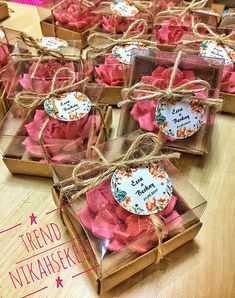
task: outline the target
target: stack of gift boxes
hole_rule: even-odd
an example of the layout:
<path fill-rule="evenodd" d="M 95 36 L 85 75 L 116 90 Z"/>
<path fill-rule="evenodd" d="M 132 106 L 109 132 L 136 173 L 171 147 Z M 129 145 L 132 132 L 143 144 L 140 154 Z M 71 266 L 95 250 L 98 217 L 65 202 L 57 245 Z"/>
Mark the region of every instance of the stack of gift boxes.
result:
<path fill-rule="evenodd" d="M 209 153 L 215 117 L 218 111 L 235 112 L 235 16 L 232 10 L 224 18 L 207 5 L 207 0 L 196 0 L 185 2 L 169 0 L 136 1 L 124 0 L 105 1 L 64 0 L 39 9 L 43 38 L 34 38 L 24 33 L 1 29 L 0 65 L 1 69 L 1 105 L 0 144 L 4 162 L 12 174 L 27 174 L 54 178 L 53 197 L 56 204 L 60 207 L 69 232 L 84 241 L 88 238 L 94 253 L 94 259 L 88 264 L 95 267 L 93 273 L 98 292 L 107 291 L 136 273 L 158 263 L 165 255 L 196 236 L 201 226 L 200 218 L 207 202 L 179 172 L 169 159 L 179 158 L 179 152 L 202 156 Z M 116 139 L 110 140 L 112 125 L 112 106 L 118 106 L 120 114 Z"/>

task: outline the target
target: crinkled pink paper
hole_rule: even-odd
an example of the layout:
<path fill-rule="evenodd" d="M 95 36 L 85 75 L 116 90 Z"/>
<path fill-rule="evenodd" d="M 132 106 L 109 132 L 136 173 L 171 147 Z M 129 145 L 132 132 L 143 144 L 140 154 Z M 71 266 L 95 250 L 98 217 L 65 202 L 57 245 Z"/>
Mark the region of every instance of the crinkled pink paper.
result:
<path fill-rule="evenodd" d="M 70 122 L 64 122 L 56 119 L 50 118 L 44 130 L 43 129 L 42 140 L 46 151 L 50 157 L 51 162 L 69 162 L 73 159 L 73 155 L 81 151 L 86 150 L 87 147 L 96 143 L 101 125 L 101 120 L 100 116 L 94 115 L 88 115 L 79 120 Z M 33 121 L 26 125 L 25 125 L 28 135 L 22 143 L 27 151 L 32 157 L 36 157 L 43 160 L 46 158 L 38 139 L 40 131 L 45 120 L 48 115 L 44 110 L 36 110 Z"/>
<path fill-rule="evenodd" d="M 110 55 L 106 57 L 105 56 L 105 60 L 104 64 L 101 64 L 95 67 L 96 77 L 96 82 L 101 85 L 108 86 L 123 86 L 124 84 L 123 70 L 123 66 L 121 62 L 120 62 L 111 55 Z"/>
<path fill-rule="evenodd" d="M 51 88 L 52 80 L 57 70 L 63 67 L 65 67 L 75 71 L 75 66 L 73 62 L 70 62 L 63 64 L 53 59 L 49 60 L 50 61 L 40 63 L 38 66 L 37 62 L 33 62 L 26 73 L 22 74 L 19 81 L 24 91 L 30 91 L 38 93 L 44 93 L 49 92 Z M 66 82 L 71 81 L 72 75 L 65 70 L 60 72 L 57 77 L 55 88 L 56 89 L 62 86 Z M 80 81 L 82 74 L 76 71 L 76 79 Z M 86 75 L 88 75 L 92 72 L 92 68 L 88 67 Z M 33 80 L 31 76 L 34 71 L 37 65 L 37 68 Z"/>
<path fill-rule="evenodd" d="M 67 0 L 65 5 L 64 3 L 56 8 L 53 12 L 53 13 L 55 20 L 55 24 L 62 27 L 82 33 L 92 27 L 96 24 L 97 24 L 99 20 L 99 16 L 95 14 L 91 13 L 91 12 L 88 8 L 84 7 L 83 8 L 80 2 L 81 1 L 73 0 Z"/>
<path fill-rule="evenodd" d="M 153 224 L 149 217 L 150 216 L 140 216 L 129 212 L 119 205 L 114 198 L 111 189 L 111 182 L 109 178 L 106 181 L 97 187 L 89 191 L 86 195 L 86 206 L 77 214 L 84 227 L 92 232 L 92 234 L 98 238 L 105 240 L 106 249 L 112 251 L 116 251 L 126 246 L 130 249 L 140 253 L 144 253 L 156 245 L 157 238 Z M 166 236 L 168 230 L 172 230 L 180 226 L 181 222 L 181 218 L 178 213 L 174 208 L 177 200 L 178 199 L 173 195 L 168 205 L 163 211 L 159 212 L 156 216 L 161 216 L 162 220 L 165 222 L 166 226 L 164 233 Z"/>
<path fill-rule="evenodd" d="M 182 38 L 183 34 L 187 33 L 188 32 L 192 32 L 192 18 L 190 14 L 189 14 L 185 16 L 183 22 L 181 17 L 177 16 L 173 16 L 172 18 L 163 20 L 161 24 L 158 25 L 153 28 L 153 39 L 159 43 L 160 44 L 172 45 L 174 44 Z M 198 15 L 194 14 L 194 22 L 197 23 L 199 22 L 199 18 Z"/>
<path fill-rule="evenodd" d="M 111 34 L 118 33 L 116 34 L 125 33 L 129 27 L 137 18 L 135 17 L 124 17 L 111 15 L 109 16 L 103 16 L 102 18 L 101 25 L 104 33 L 109 33 Z M 143 29 L 143 24 L 139 23 L 138 24 L 131 32 L 131 35 L 135 35 L 142 31 Z"/>

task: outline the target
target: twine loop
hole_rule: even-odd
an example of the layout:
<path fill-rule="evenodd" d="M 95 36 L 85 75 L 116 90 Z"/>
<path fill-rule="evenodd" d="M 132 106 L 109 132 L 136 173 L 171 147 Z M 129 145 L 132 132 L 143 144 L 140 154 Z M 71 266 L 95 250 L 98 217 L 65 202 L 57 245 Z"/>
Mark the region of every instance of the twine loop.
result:
<path fill-rule="evenodd" d="M 193 0 L 192 2 L 185 7 L 178 7 L 168 8 L 167 10 L 159 12 L 156 16 L 154 22 L 154 24 L 157 24 L 158 19 L 163 16 L 171 15 L 180 16 L 183 21 L 186 14 L 194 12 L 194 10 L 203 8 L 207 4 L 208 0 Z M 191 15 L 192 19 L 192 23 L 194 24 L 194 19 L 193 15 Z"/>
<path fill-rule="evenodd" d="M 131 24 L 127 30 L 121 37 L 116 39 L 107 34 L 96 32 L 92 34 L 88 37 L 88 43 L 91 47 L 95 53 L 99 53 L 96 55 L 92 55 L 93 59 L 104 54 L 112 50 L 114 46 L 120 45 L 124 45 L 132 43 L 142 43 L 146 45 L 155 49 L 157 49 L 157 43 L 149 40 L 143 39 L 144 34 L 148 33 L 147 32 L 148 26 L 147 22 L 143 19 L 138 19 Z M 143 26 L 143 29 L 139 32 L 134 35 L 130 35 L 131 31 L 137 26 L 140 24 L 144 25 Z M 102 44 L 96 44 L 95 41 L 96 38 L 102 38 Z"/>
<path fill-rule="evenodd" d="M 16 94 L 15 101 L 18 105 L 24 108 L 29 109 L 33 109 L 41 105 L 47 98 L 52 97 L 52 98 L 57 96 L 60 94 L 65 93 L 73 88 L 85 83 L 90 79 L 87 77 L 77 82 L 76 81 L 76 73 L 71 69 L 66 67 L 62 67 L 56 71 L 53 77 L 51 86 L 50 91 L 51 92 L 38 94 L 39 93 L 28 91 L 23 91 Z M 57 89 L 55 89 L 55 85 L 59 75 L 59 74 L 64 71 L 65 71 L 71 74 L 73 78 L 70 78 L 70 82 L 66 81 L 66 85 L 63 86 Z"/>
<path fill-rule="evenodd" d="M 137 137 L 125 154 L 118 159 L 114 162 L 108 162 L 98 148 L 93 146 L 91 148 L 96 154 L 99 157 L 100 161 L 94 160 L 88 160 L 82 161 L 73 168 L 72 179 L 76 185 L 83 188 L 71 198 L 74 200 L 79 199 L 81 195 L 85 194 L 85 193 L 101 184 L 112 175 L 113 172 L 118 169 L 126 169 L 131 167 L 135 167 L 144 166 L 163 160 L 173 158 L 180 158 L 180 153 L 162 154 L 159 155 L 159 151 L 162 145 L 160 136 L 153 133 L 146 133 Z M 84 169 L 85 168 L 91 169 L 96 168 L 101 168 L 104 170 L 100 173 L 94 174 L 93 177 L 84 179 L 81 174 Z M 148 154 L 144 153 L 136 158 L 136 152 L 137 154 L 139 146 L 144 143 L 151 143 L 151 150 Z"/>
<path fill-rule="evenodd" d="M 194 99 L 205 104 L 219 108 L 221 108 L 222 100 L 210 98 L 206 99 L 202 99 L 195 96 L 194 97 L 194 93 L 206 91 L 210 89 L 210 84 L 206 81 L 201 79 L 197 79 L 184 83 L 177 87 L 173 87 L 173 83 L 175 79 L 176 74 L 182 55 L 182 51 L 179 51 L 177 55 L 171 75 L 168 87 L 167 89 L 160 88 L 152 85 L 139 82 L 128 88 L 123 88 L 122 93 L 124 100 L 118 104 L 119 107 L 123 105 L 140 101 L 156 99 L 163 99 L 166 104 L 169 104 L 175 101 L 188 100 Z M 202 86 L 199 88 L 191 88 L 198 84 Z"/>
<path fill-rule="evenodd" d="M 226 35 L 225 33 L 221 34 L 218 34 L 213 31 L 209 26 L 203 23 L 197 23 L 192 29 L 193 34 L 201 40 L 199 41 L 202 41 L 206 39 L 213 40 L 214 40 L 219 44 L 223 44 L 231 48 L 235 49 L 235 38 L 234 40 L 231 38 L 235 37 L 235 31 L 232 31 L 230 34 Z M 200 29 L 204 29 L 208 32 L 206 34 L 202 33 L 200 33 Z M 194 42 L 196 41 L 191 41 Z"/>
<path fill-rule="evenodd" d="M 39 56 L 51 56 L 57 59 L 64 59 L 64 55 L 60 52 L 55 50 L 49 49 L 45 47 L 40 46 L 33 37 L 23 32 L 21 32 L 20 37 L 25 44 L 29 47 L 34 48 Z"/>

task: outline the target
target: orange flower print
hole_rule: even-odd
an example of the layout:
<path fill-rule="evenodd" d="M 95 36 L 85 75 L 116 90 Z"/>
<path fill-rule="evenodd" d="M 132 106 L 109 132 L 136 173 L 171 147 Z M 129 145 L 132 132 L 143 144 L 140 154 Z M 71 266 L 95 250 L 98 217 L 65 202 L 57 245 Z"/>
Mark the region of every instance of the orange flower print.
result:
<path fill-rule="evenodd" d="M 69 118 L 72 120 L 79 118 L 78 117 L 78 113 L 76 112 L 71 114 L 70 113 Z"/>
<path fill-rule="evenodd" d="M 177 137 L 181 138 L 184 137 L 186 129 L 185 127 L 183 128 L 178 129 L 177 133 Z"/>
<path fill-rule="evenodd" d="M 76 93 L 75 98 L 79 101 L 86 101 L 86 99 L 83 94 L 79 93 Z"/>
<path fill-rule="evenodd" d="M 191 136 L 194 132 L 194 130 L 192 129 L 187 129 L 186 132 L 187 137 Z"/>
<path fill-rule="evenodd" d="M 156 209 L 156 198 L 151 198 L 153 199 L 150 199 L 145 203 L 146 207 L 149 211 L 152 211 Z"/>
<path fill-rule="evenodd" d="M 157 203 L 158 201 L 158 205 L 163 206 L 165 206 L 167 201 L 167 200 L 163 198 L 159 198 L 161 199 L 158 199 Z"/>
<path fill-rule="evenodd" d="M 159 174 L 158 167 L 156 166 L 151 166 L 149 167 L 149 171 L 153 176 L 157 176 Z"/>
<path fill-rule="evenodd" d="M 57 97 L 57 99 L 58 101 L 63 99 L 67 97 L 67 93 L 62 93 L 64 94 L 59 94 Z"/>

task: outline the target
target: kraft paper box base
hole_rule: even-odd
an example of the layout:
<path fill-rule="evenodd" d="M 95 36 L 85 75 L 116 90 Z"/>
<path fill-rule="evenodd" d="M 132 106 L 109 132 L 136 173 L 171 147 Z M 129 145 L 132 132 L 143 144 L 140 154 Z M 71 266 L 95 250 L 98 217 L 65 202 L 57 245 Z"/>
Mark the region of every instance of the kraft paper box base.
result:
<path fill-rule="evenodd" d="M 81 33 L 70 30 L 53 24 L 52 21 L 51 17 L 49 17 L 39 22 L 41 23 L 40 24 L 43 37 L 44 36 L 55 36 L 61 39 L 66 40 L 73 40 L 80 41 L 81 43 L 79 48 L 83 49 L 84 48 L 88 45 L 87 40 L 89 33 L 91 29 L 89 29 Z"/>
<path fill-rule="evenodd" d="M 0 4 L 0 21 L 1 21 L 9 17 L 9 13 L 7 4 L 2 2 Z"/>
<path fill-rule="evenodd" d="M 9 170 L 12 174 L 17 174 L 30 175 L 44 177 L 52 177 L 52 173 L 49 164 L 36 161 L 32 159 L 26 151 L 22 152 L 21 157 L 17 158 L 17 157 L 12 155 L 10 151 L 11 147 L 13 149 L 17 142 L 17 137 L 13 138 L 10 144 L 5 152 L 3 156 L 3 160 L 5 164 Z M 104 119 L 104 123 L 106 127 L 106 132 L 103 127 L 100 132 L 97 140 L 96 145 L 100 144 L 106 141 L 106 133 L 108 135 L 110 131 L 112 123 L 112 107 L 104 106 L 104 110 L 105 114 Z"/>
<path fill-rule="evenodd" d="M 107 87 L 105 86 L 102 92 L 102 93 L 100 101 L 102 103 L 112 105 L 117 105 L 122 99 L 121 90 L 122 92 L 123 87 L 121 86 Z"/>
<path fill-rule="evenodd" d="M 91 281 L 94 286 L 97 293 L 101 294 L 110 290 L 128 279 L 134 277 L 137 273 L 141 273 L 144 269 L 146 271 L 151 267 L 154 269 L 150 271 L 150 273 L 158 269 L 157 265 L 153 265 L 156 258 L 156 247 L 148 252 L 142 255 L 133 261 L 123 266 L 111 274 L 106 276 L 103 278 L 99 278 L 95 270 L 90 271 L 89 277 L 91 278 Z M 184 244 L 195 238 L 201 228 L 202 224 L 196 216 L 195 220 L 182 232 L 176 235 L 170 239 L 163 243 L 164 256 L 168 254 Z M 69 212 L 63 209 L 62 214 L 63 219 L 68 231 L 73 239 L 78 238 L 82 243 L 86 237 L 82 228 L 78 222 L 69 215 Z M 52 193 L 53 199 L 57 207 L 61 206 L 60 205 L 59 196 L 59 189 L 57 185 L 52 188 Z M 86 265 L 89 269 L 92 264 L 87 263 Z M 74 245 L 79 245 L 76 241 Z M 85 246 L 85 243 L 82 244 Z"/>
<path fill-rule="evenodd" d="M 235 113 L 235 94 L 226 93 L 222 92 L 220 92 L 221 99 L 222 97 L 223 99 L 223 106 L 222 111 L 231 113 Z"/>

